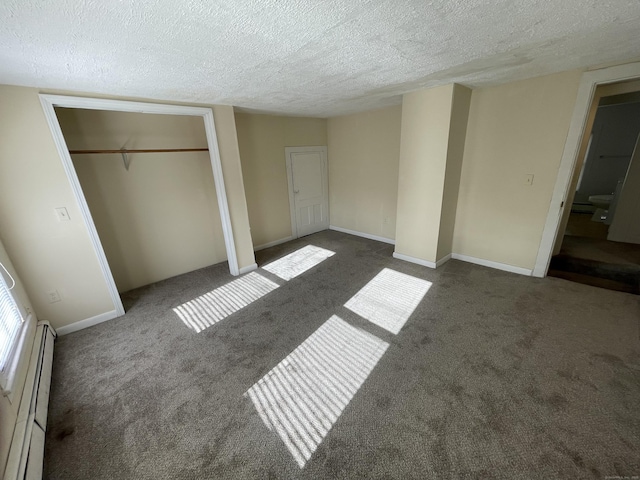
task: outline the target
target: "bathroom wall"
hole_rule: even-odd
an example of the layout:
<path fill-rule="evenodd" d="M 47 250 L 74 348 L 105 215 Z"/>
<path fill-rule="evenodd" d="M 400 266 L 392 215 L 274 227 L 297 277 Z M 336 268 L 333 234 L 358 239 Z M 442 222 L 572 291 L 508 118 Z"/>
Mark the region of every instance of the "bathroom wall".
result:
<path fill-rule="evenodd" d="M 591 143 L 574 198 L 574 203 L 589 203 L 588 197 L 592 195 L 609 194 L 613 193 L 619 179 L 623 178 L 626 174 L 637 137 L 640 132 L 640 103 L 628 103 L 624 104 L 602 106 L 598 107 L 592 131 Z"/>
<path fill-rule="evenodd" d="M 629 243 L 640 244 L 640 195 L 637 193 L 640 192 L 640 137 L 636 144 L 628 172 L 621 192 L 617 200 L 617 206 L 614 217 L 609 229 L 608 240 Z"/>

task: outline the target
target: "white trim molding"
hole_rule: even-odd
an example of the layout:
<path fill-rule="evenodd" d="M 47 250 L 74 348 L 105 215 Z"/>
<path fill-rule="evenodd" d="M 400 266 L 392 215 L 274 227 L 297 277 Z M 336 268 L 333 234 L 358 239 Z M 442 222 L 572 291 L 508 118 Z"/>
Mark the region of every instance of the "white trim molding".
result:
<path fill-rule="evenodd" d="M 64 326 L 54 329 L 60 337 L 61 336 L 93 326 L 106 321 L 111 320 L 120 316 L 115 310 L 107 312 Z"/>
<path fill-rule="evenodd" d="M 452 258 L 452 254 L 449 254 L 436 261 L 436 268 L 440 267 L 441 266 Z"/>
<path fill-rule="evenodd" d="M 241 275 L 252 271 L 257 269 L 258 268 L 257 263 L 253 263 L 253 264 L 243 267 L 239 269 L 239 274 Z"/>
<path fill-rule="evenodd" d="M 289 236 L 281 239 L 270 242 L 256 246 L 254 247 L 254 251 L 258 251 L 275 246 L 288 242 L 294 239 L 294 237 L 293 236 Z"/>
<path fill-rule="evenodd" d="M 509 272 L 527 276 L 531 276 L 533 270 L 501 263 L 483 259 L 461 254 L 453 253 L 451 256 L 452 259 L 460 260 L 466 262 Z"/>
<path fill-rule="evenodd" d="M 583 73 L 578 90 L 577 97 L 560 165 L 535 264 L 532 274 L 537 277 L 542 277 L 546 276 L 561 222 L 564 204 L 568 196 L 571 182 L 578 159 L 579 152 L 594 95 L 597 87 L 603 85 L 640 78 L 640 62 L 636 62 Z"/>
<path fill-rule="evenodd" d="M 394 258 L 409 262 L 428 267 L 434 269 L 437 267 L 437 263 L 428 261 L 418 258 L 398 253 L 399 252 L 393 252 L 393 256 Z"/>
<path fill-rule="evenodd" d="M 81 97 L 41 94 L 39 98 L 56 147 L 80 211 L 82 219 L 87 230 L 117 316 L 124 315 L 124 308 L 102 245 L 79 180 L 55 111 L 55 107 L 73 108 L 154 114 L 198 116 L 203 119 L 208 145 L 220 215 L 230 271 L 231 275 L 238 275 L 239 271 L 232 227 L 223 176 L 212 108 L 160 104 Z"/>
<path fill-rule="evenodd" d="M 382 242 L 393 245 L 395 245 L 395 240 L 388 238 L 366 233 L 352 230 L 332 225 L 330 225 L 328 229 L 335 231 L 365 238 Z"/>

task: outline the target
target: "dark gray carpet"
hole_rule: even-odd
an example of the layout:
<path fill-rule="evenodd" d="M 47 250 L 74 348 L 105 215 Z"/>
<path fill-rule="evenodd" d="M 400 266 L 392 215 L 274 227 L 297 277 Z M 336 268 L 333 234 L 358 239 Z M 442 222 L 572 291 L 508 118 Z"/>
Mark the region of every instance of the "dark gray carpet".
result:
<path fill-rule="evenodd" d="M 56 345 L 45 462 L 47 479 L 357 478 L 597 478 L 640 475 L 640 302 L 637 296 L 582 285 L 555 278 L 535 279 L 455 261 L 433 270 L 393 259 L 391 246 L 334 232 L 324 232 L 257 253 L 259 266 L 310 243 L 337 253 L 288 283 L 260 269 L 260 273 L 282 286 L 259 300 L 198 334 L 187 328 L 171 309 L 232 280 L 224 263 L 133 291 L 125 295 L 126 316 L 58 339 Z M 391 344 L 304 467 L 300 468 L 279 436 L 267 428 L 245 392 L 335 314 Z M 343 305 L 384 267 L 432 281 L 433 285 L 398 335 L 394 335 L 348 311 Z"/>

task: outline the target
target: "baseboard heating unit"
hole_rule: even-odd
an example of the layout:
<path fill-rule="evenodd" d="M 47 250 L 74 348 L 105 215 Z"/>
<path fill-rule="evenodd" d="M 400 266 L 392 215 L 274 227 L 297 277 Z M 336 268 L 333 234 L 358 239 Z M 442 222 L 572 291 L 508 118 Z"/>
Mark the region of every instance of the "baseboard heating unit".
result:
<path fill-rule="evenodd" d="M 36 334 L 28 369 L 24 390 L 21 401 L 4 477 L 5 480 L 41 480 L 43 472 L 44 446 L 53 358 L 53 347 L 56 334 L 47 322 L 39 322 L 36 329 Z"/>

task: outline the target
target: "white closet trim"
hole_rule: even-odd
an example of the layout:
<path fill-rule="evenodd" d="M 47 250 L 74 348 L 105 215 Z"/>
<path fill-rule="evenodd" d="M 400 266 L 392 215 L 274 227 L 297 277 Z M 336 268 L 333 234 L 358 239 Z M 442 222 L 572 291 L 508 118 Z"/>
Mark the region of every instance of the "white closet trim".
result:
<path fill-rule="evenodd" d="M 40 94 L 39 97 L 57 149 L 75 198 L 79 207 L 83 221 L 86 227 L 116 312 L 117 316 L 123 315 L 125 312 L 103 248 L 78 178 L 54 109 L 58 107 L 169 115 L 196 116 L 203 118 L 213 173 L 230 271 L 231 275 L 238 275 L 239 271 L 234 239 L 226 193 L 212 108 L 160 104 L 80 97 Z"/>

